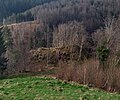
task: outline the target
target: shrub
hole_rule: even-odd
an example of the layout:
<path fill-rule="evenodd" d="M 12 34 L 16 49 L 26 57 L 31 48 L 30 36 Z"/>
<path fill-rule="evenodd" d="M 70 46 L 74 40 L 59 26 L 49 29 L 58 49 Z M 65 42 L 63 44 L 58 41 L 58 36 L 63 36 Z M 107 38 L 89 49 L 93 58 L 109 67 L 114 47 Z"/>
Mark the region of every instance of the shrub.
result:
<path fill-rule="evenodd" d="M 107 69 L 99 69 L 99 61 L 92 59 L 90 60 L 88 60 L 81 64 L 77 62 L 70 62 L 65 64 L 64 62 L 60 62 L 59 65 L 59 66 L 58 70 L 56 74 L 57 78 L 69 81 L 73 81 L 77 82 L 81 84 L 87 84 L 89 86 L 96 87 L 107 90 L 107 91 L 111 91 L 113 92 L 118 91 L 116 92 L 120 91 L 120 77 L 119 79 L 120 73 L 120 68 L 118 67 L 107 67 Z"/>

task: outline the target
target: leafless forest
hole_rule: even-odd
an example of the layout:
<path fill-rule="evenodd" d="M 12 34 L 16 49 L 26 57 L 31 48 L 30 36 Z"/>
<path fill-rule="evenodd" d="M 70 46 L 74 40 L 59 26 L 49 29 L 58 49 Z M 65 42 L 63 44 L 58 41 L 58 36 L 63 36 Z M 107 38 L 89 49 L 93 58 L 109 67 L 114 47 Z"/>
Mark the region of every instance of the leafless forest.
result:
<path fill-rule="evenodd" d="M 4 15 L 0 14 L 3 17 L 0 17 L 1 28 L 0 31 L 0 70 L 1 76 L 12 75 L 16 74 L 29 73 L 43 72 L 47 70 L 51 70 L 56 71 L 52 75 L 56 76 L 57 78 L 69 81 L 74 81 L 82 84 L 86 84 L 92 87 L 97 87 L 108 91 L 115 92 L 120 92 L 120 1 L 118 0 L 47 0 L 44 2 L 40 2 L 40 5 L 37 1 L 36 4 L 24 9 L 20 12 L 12 12 L 12 11 L 8 14 Z"/>

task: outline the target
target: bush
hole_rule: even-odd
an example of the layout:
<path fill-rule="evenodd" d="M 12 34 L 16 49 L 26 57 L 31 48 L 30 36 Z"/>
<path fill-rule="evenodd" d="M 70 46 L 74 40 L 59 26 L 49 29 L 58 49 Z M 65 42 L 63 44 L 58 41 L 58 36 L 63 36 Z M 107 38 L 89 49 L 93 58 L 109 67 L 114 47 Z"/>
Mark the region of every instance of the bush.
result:
<path fill-rule="evenodd" d="M 73 81 L 77 82 L 81 84 L 88 84 L 88 86 L 99 87 L 97 88 L 106 89 L 104 90 L 115 92 L 115 91 L 120 92 L 120 76 L 119 78 L 120 74 L 120 68 L 118 67 L 109 67 L 106 69 L 105 70 L 97 68 L 99 67 L 99 61 L 91 59 L 92 60 L 88 60 L 81 64 L 77 63 L 79 62 L 66 63 L 66 64 L 62 62 L 59 65 L 58 72 L 57 70 L 56 76 L 57 78 L 69 81 Z"/>

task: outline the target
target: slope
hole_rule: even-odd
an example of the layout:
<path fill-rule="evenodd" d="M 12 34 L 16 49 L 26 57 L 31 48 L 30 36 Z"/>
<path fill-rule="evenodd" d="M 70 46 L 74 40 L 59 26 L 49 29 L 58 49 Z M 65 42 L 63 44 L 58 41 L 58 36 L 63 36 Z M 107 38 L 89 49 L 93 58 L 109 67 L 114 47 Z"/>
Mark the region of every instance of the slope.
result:
<path fill-rule="evenodd" d="M 55 0 L 0 0 L 0 22 L 2 22 L 3 18 L 5 18 L 12 15 L 14 13 L 15 14 L 23 12 L 29 9 L 38 5 L 39 5 L 53 1 Z"/>
<path fill-rule="evenodd" d="M 118 94 L 114 94 L 105 92 L 101 90 L 90 88 L 86 86 L 75 84 L 77 83 L 68 83 L 64 81 L 57 80 L 57 79 L 42 77 L 35 76 L 33 77 L 25 77 L 21 78 L 17 77 L 17 78 L 6 79 L 0 80 L 0 100 L 118 100 L 120 99 L 120 95 Z"/>

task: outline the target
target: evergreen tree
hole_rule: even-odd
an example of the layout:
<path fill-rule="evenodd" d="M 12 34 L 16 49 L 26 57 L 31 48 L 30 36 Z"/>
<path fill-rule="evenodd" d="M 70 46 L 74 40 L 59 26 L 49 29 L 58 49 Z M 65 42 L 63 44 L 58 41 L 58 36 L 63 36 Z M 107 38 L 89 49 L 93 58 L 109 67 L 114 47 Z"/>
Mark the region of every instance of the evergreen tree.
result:
<path fill-rule="evenodd" d="M 14 47 L 12 34 L 10 30 L 6 25 L 2 30 L 3 37 L 5 48 L 6 46 L 6 56 L 8 60 L 7 64 L 7 68 L 10 69 L 14 67 L 16 63 L 17 59 L 18 61 L 17 55 L 18 57 L 18 52 L 17 51 Z"/>
<path fill-rule="evenodd" d="M 13 40 L 12 35 L 9 28 L 6 26 L 2 29 L 3 38 L 5 47 L 7 48 L 5 49 L 11 51 L 9 50 L 13 49 Z"/>
<path fill-rule="evenodd" d="M 7 63 L 7 58 L 4 57 L 4 53 L 6 52 L 6 48 L 4 44 L 3 35 L 2 31 L 1 33 L 2 28 L 0 28 L 0 73 L 2 74 L 5 69 L 6 69 Z"/>

